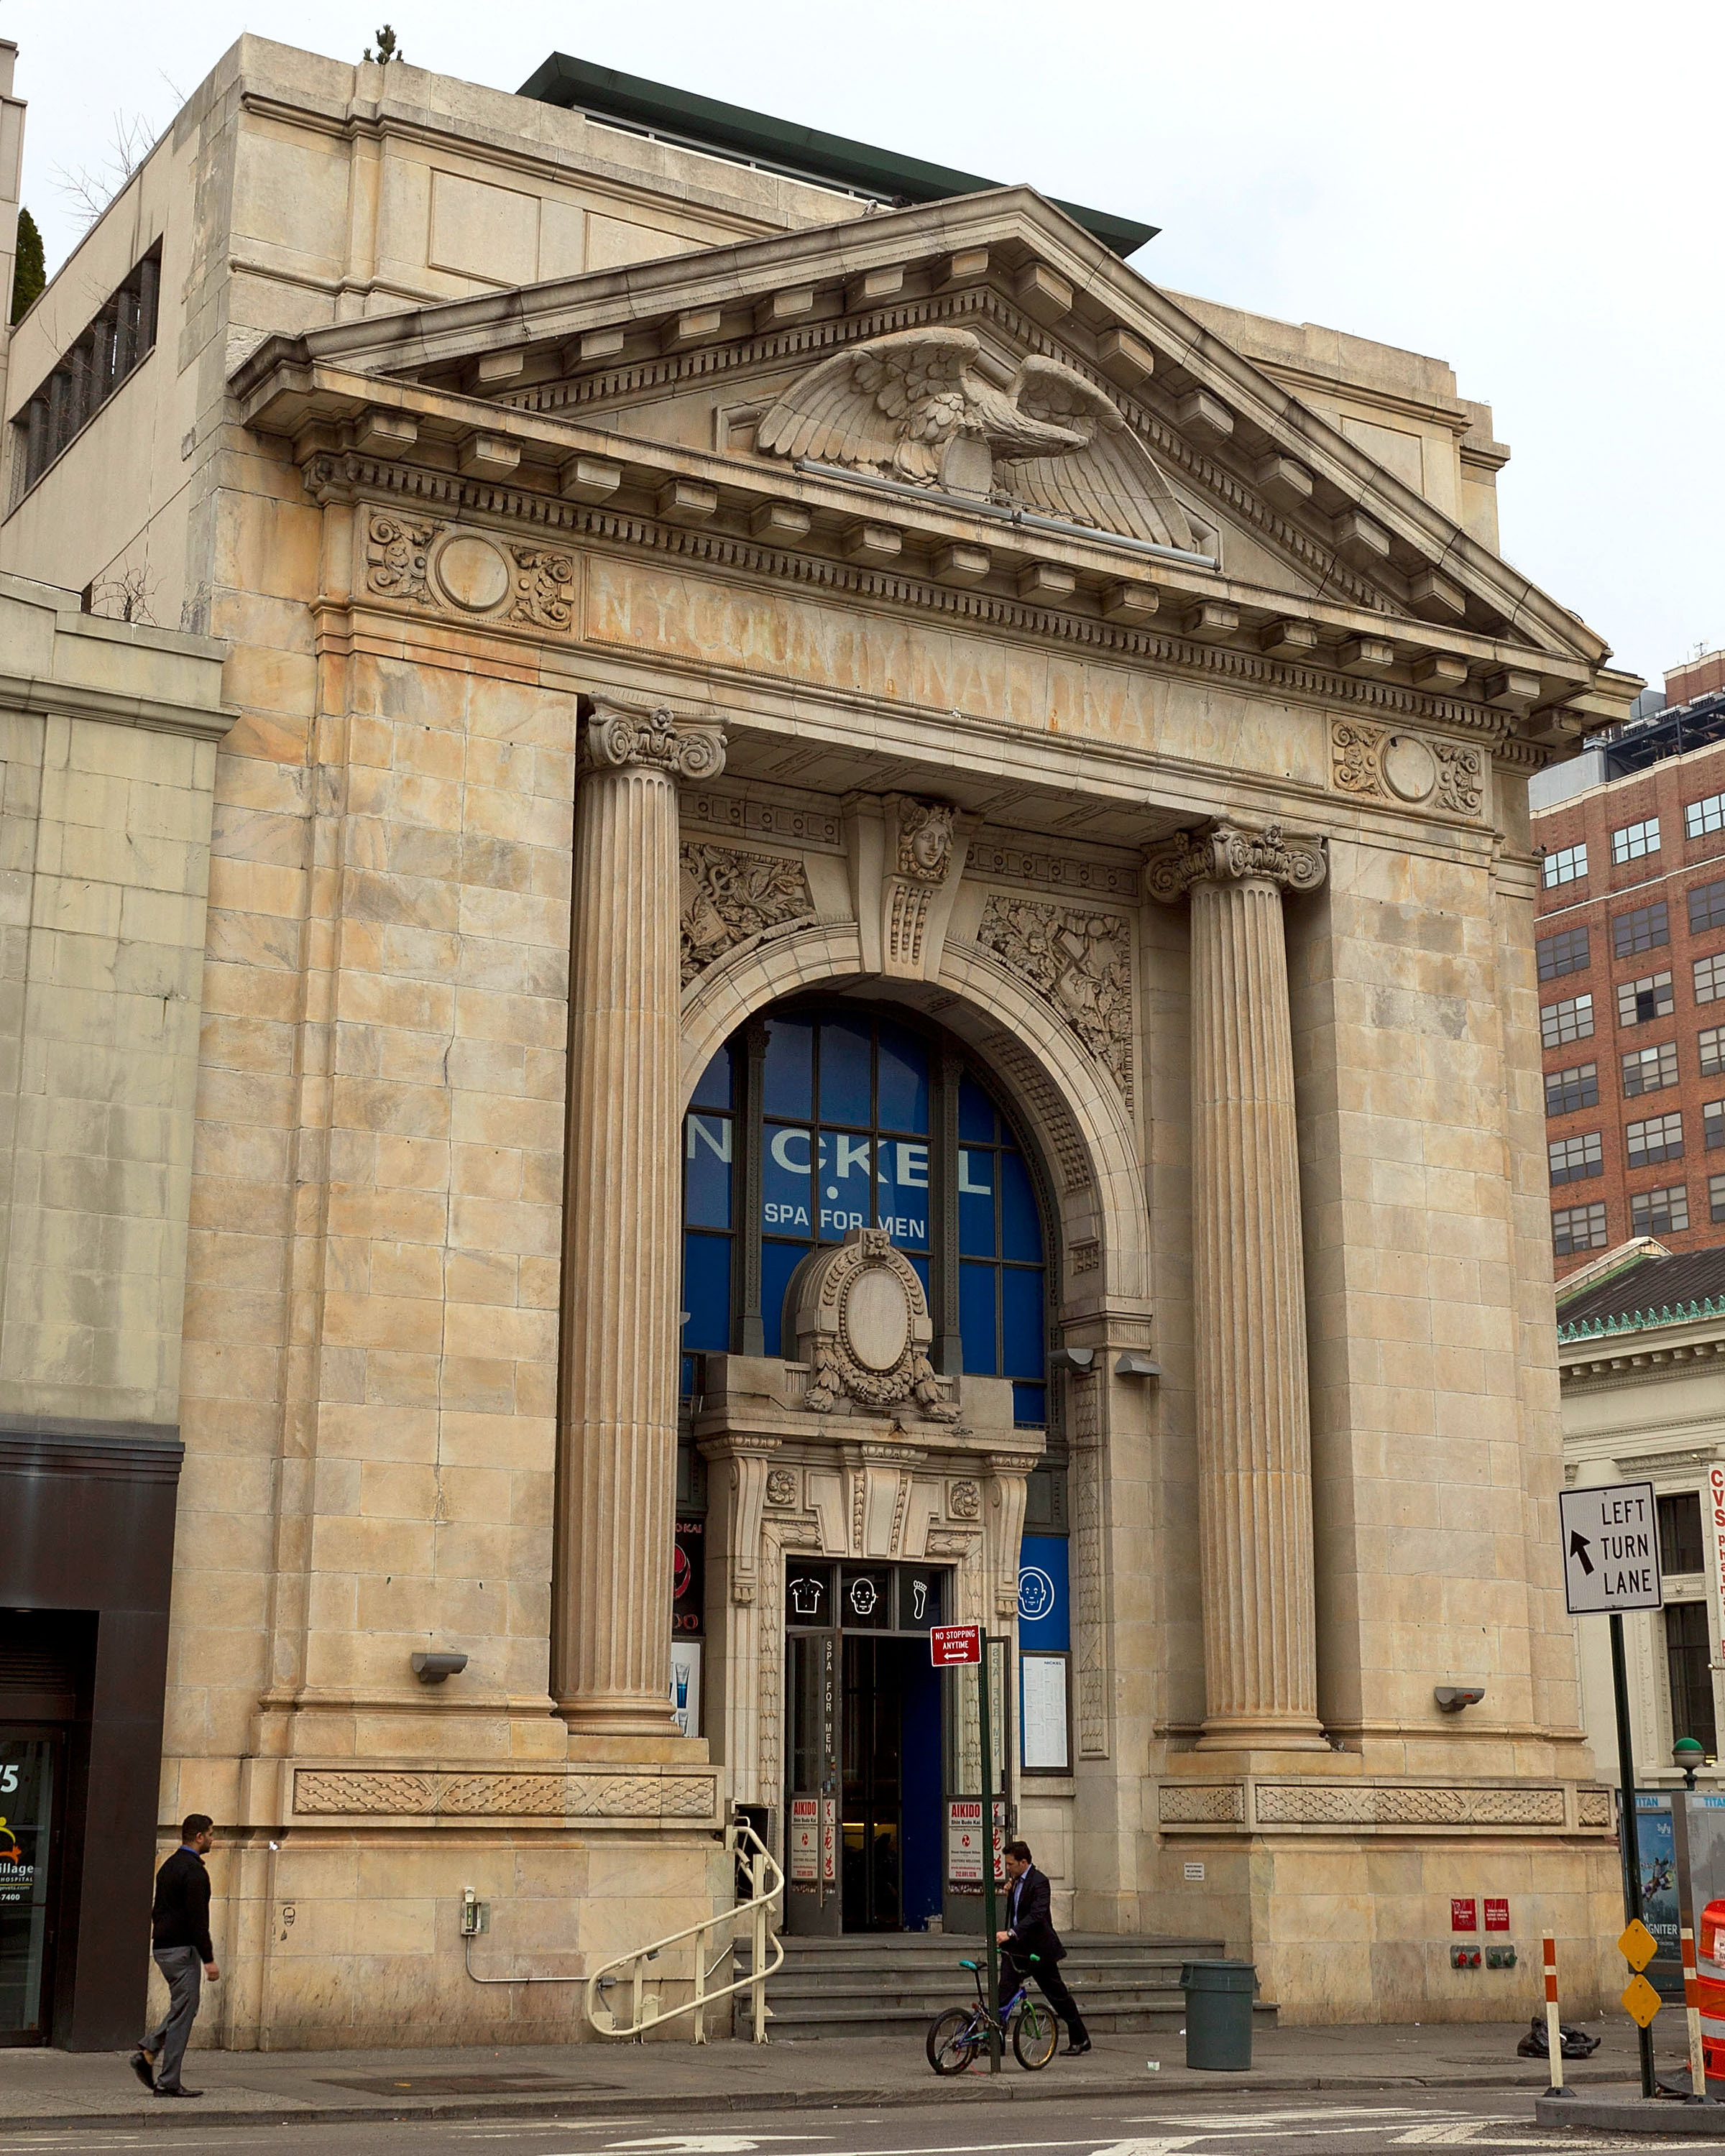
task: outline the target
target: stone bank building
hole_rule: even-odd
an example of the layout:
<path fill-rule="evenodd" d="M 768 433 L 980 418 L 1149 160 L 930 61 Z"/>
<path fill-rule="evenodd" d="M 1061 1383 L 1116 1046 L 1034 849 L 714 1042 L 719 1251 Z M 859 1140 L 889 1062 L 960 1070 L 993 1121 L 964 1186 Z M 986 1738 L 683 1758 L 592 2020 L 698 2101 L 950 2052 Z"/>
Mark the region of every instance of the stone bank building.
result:
<path fill-rule="evenodd" d="M 14 1903 L 9 2036 L 90 2046 L 136 2033 L 151 1835 L 195 1806 L 218 1819 L 216 2041 L 262 2047 L 585 2034 L 574 1977 L 730 1902 L 722 1822 L 748 1804 L 785 1861 L 792 1933 L 978 1928 L 978 1871 L 953 1823 L 984 1794 L 964 1696 L 930 1673 L 930 1624 L 980 1621 L 1004 1642 L 1004 1808 L 1055 1879 L 1058 1919 L 1084 1933 L 1224 1937 L 1294 2020 L 1504 2018 L 1528 2010 L 1542 1930 L 1579 1966 L 1616 1893 L 1609 1808 L 1584 1742 L 1554 1526 L 1560 1463 L 1527 779 L 1634 693 L 1599 636 L 1499 557 L 1491 419 L 1435 360 L 1163 292 L 1124 261 L 1150 229 L 554 59 L 517 95 L 244 39 L 225 57 L 12 336 L 3 431 L 8 1241 L 0 1325 L 0 1738 L 22 1774 L 13 1825 L 62 1827 Z M 1452 1968 L 1452 1898 L 1507 1899 L 1520 1972 Z M 464 1964 L 463 1893 L 492 1912 Z"/>

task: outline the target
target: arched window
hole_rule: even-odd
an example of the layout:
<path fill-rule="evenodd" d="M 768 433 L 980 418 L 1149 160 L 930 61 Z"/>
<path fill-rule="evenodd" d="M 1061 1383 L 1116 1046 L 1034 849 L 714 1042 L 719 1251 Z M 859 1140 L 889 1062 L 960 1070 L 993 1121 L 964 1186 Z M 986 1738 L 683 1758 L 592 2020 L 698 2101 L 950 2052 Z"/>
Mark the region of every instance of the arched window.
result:
<path fill-rule="evenodd" d="M 684 1127 L 684 1391 L 691 1383 L 691 1354 L 707 1350 L 779 1355 L 784 1289 L 801 1257 L 861 1226 L 884 1227 L 917 1270 L 930 1299 L 938 1369 L 1010 1378 L 1016 1422 L 1045 1424 L 1048 1316 L 1044 1211 L 1029 1158 L 979 1067 L 939 1030 L 859 1004 L 801 1001 L 775 1008 L 733 1036 L 708 1066 L 695 1090 Z"/>

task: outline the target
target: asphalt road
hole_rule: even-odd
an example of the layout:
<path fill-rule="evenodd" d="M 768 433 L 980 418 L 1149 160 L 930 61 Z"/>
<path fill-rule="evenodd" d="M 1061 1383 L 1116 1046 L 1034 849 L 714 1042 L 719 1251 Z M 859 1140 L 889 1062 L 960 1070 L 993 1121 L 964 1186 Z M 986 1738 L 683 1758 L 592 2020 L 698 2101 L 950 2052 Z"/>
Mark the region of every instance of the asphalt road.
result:
<path fill-rule="evenodd" d="M 922 2109 L 763 2113 L 757 2130 L 733 2116 L 721 2131 L 652 2131 L 653 2119 L 510 2122 L 346 2123 L 168 2128 L 23 2128 L 0 2135 L 0 2156 L 105 2156 L 105 2152 L 136 2150 L 153 2156 L 1379 2156 L 1379 2153 L 1460 2147 L 1493 2152 L 1648 2150 L 1646 2139 L 1572 2131 L 1556 2135 L 1533 2126 L 1529 2098 L 1490 2092 L 1474 2102 L 1450 2091 L 1353 2102 L 1230 2095 L 1149 2107 L 1139 2098 L 1037 2107 L 1038 2117 L 1004 2117 L 994 2107 L 968 2116 L 948 2104 Z M 1684 2140 L 1685 2156 L 1725 2151 L 1725 2128 L 1717 2141 Z"/>

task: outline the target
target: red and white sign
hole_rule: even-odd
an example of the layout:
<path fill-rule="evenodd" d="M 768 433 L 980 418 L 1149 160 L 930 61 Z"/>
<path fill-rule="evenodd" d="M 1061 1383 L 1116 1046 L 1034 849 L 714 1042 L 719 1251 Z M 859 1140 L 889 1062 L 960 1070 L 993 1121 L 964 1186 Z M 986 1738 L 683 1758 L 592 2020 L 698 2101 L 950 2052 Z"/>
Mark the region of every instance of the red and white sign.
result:
<path fill-rule="evenodd" d="M 952 1885 L 980 1889 L 983 1881 L 983 1805 L 979 1800 L 950 1800 L 948 1805 L 948 1879 Z M 1005 1808 L 1003 1800 L 997 1799 L 993 1808 L 993 1869 L 997 1886 L 1004 1884 Z"/>
<path fill-rule="evenodd" d="M 1715 1604 L 1716 1636 L 1725 1643 L 1725 1466 L 1716 1464 L 1709 1469 L 1707 1505 L 1707 1543 Z"/>
<path fill-rule="evenodd" d="M 829 1886 L 836 1881 L 837 1799 L 833 1797 L 822 1798 L 821 1857 L 821 1876 L 824 1883 Z"/>
<path fill-rule="evenodd" d="M 1506 1898 L 1488 1898 L 1484 1901 L 1484 1929 L 1488 1933 L 1507 1933 L 1511 1929 L 1509 1901 Z"/>
<path fill-rule="evenodd" d="M 1476 1933 L 1478 1928 L 1477 1900 L 1472 1897 L 1451 1897 L 1451 1933 Z"/>
<path fill-rule="evenodd" d="M 789 1840 L 789 1876 L 793 1881 L 814 1882 L 819 1876 L 819 1799 L 811 1796 L 792 1798 Z"/>
<path fill-rule="evenodd" d="M 981 1665 L 981 1628 L 969 1625 L 948 1625 L 932 1627 L 930 1636 L 932 1664 L 936 1667 Z"/>

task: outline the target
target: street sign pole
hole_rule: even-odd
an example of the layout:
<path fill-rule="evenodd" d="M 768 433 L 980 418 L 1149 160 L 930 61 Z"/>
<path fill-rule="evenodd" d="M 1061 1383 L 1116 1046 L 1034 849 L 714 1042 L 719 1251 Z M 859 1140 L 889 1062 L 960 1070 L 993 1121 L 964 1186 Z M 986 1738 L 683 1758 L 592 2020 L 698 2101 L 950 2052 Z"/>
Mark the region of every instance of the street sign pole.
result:
<path fill-rule="evenodd" d="M 999 1947 L 997 1938 L 997 1907 L 994 1872 L 993 1777 L 990 1706 L 991 1671 L 988 1635 L 985 1628 L 981 1634 L 981 1658 L 978 1671 L 980 1761 L 983 1792 L 983 1892 L 988 1995 L 991 2010 L 998 2005 L 999 1993 Z M 989 2071 L 996 2075 L 1003 2070 L 1001 2032 L 998 2017 L 992 2010 L 989 2023 Z"/>
<path fill-rule="evenodd" d="M 1631 1924 L 1642 1917 L 1643 1911 L 1635 1779 L 1622 1615 L 1614 1609 L 1609 1617 L 1622 1810 L 1623 1856 L 1627 1912 Z M 1640 2061 L 1643 2097 L 1651 2100 L 1656 2094 L 1653 2039 L 1650 2023 L 1638 2029 Z"/>

